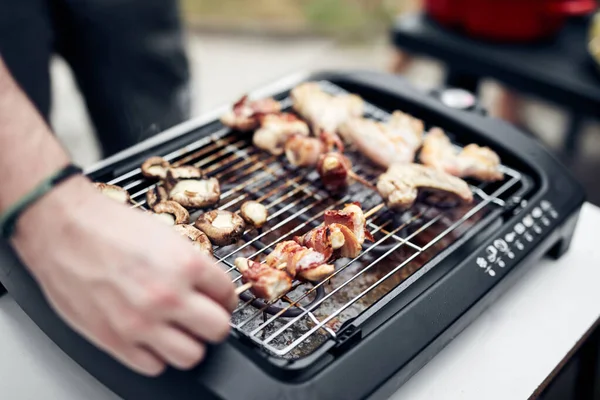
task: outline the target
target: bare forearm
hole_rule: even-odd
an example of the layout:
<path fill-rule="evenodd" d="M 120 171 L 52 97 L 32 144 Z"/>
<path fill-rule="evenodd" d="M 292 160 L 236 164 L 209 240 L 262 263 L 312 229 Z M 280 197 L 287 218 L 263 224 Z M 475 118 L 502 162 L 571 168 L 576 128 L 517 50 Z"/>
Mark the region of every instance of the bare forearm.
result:
<path fill-rule="evenodd" d="M 50 174 L 68 163 L 69 158 L 49 129 L 45 122 L 12 78 L 4 63 L 0 60 L 0 213 L 15 202 Z"/>

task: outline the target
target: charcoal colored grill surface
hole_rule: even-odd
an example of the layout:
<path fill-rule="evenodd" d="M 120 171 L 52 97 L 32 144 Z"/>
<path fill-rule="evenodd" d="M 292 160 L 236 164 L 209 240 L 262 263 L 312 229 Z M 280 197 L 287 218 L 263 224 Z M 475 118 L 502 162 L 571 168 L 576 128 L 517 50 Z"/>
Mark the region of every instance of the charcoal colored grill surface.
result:
<path fill-rule="evenodd" d="M 427 204 L 426 199 L 405 213 L 394 213 L 385 208 L 378 194 L 356 182 L 340 197 L 332 196 L 324 190 L 314 169 L 295 169 L 282 157 L 275 157 L 254 147 L 251 142 L 252 133 L 238 133 L 225 128 L 186 147 L 164 157 L 175 165 L 196 165 L 208 176 L 220 179 L 222 192 L 219 209 L 235 212 L 245 200 L 256 200 L 263 203 L 269 210 L 268 224 L 260 230 L 248 230 L 237 244 L 215 249 L 215 256 L 237 285 L 241 285 L 241 277 L 234 266 L 235 257 L 246 257 L 259 260 L 270 252 L 280 241 L 292 239 L 319 225 L 326 210 L 342 208 L 346 202 L 359 201 L 368 217 L 368 227 L 375 239 L 374 243 L 366 243 L 362 252 L 355 260 L 343 259 L 336 261 L 336 271 L 331 278 L 319 283 L 295 283 L 293 290 L 280 299 L 268 304 L 247 292 L 243 294 L 231 322 L 233 327 L 269 353 L 283 358 L 296 359 L 308 355 L 330 338 L 335 339 L 347 324 L 401 283 L 410 284 L 409 279 L 428 262 L 494 210 L 503 207 L 507 197 L 521 181 L 522 177 L 516 170 L 503 166 L 505 181 L 491 184 L 473 182 L 471 186 L 476 199 L 472 205 L 443 209 Z M 141 177 L 138 168 L 109 182 L 129 190 L 138 207 L 145 208 L 145 194 L 154 183 Z M 350 148 L 347 154 L 353 162 L 355 172 L 374 184 L 381 171 L 375 168 L 356 151 Z M 373 119 L 386 120 L 389 114 L 367 103 L 366 114 Z M 322 80 L 321 87 L 332 93 L 342 93 L 344 89 Z M 284 107 L 291 106 L 291 100 L 287 98 L 281 101 Z"/>

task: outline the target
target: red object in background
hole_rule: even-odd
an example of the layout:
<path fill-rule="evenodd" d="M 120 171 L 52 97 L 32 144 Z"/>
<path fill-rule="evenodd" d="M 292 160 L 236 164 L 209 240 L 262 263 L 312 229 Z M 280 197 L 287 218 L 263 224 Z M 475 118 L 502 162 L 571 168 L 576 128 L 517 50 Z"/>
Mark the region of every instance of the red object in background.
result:
<path fill-rule="evenodd" d="M 434 20 L 447 27 L 460 29 L 470 36 L 503 41 L 530 41 L 545 38 L 551 36 L 560 30 L 568 17 L 582 15 L 592 12 L 596 7 L 596 0 L 425 0 L 426 11 Z"/>

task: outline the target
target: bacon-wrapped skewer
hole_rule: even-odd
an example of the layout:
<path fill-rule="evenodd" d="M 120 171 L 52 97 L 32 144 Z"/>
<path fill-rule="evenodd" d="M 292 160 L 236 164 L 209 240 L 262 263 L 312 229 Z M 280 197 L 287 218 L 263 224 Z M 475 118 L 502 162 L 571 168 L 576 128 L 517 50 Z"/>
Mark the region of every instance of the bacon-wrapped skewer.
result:
<path fill-rule="evenodd" d="M 334 266 L 326 263 L 327 259 L 325 255 L 315 250 L 300 245 L 296 242 L 291 240 L 279 243 L 271 253 L 267 257 L 265 261 L 269 266 L 276 267 L 281 264 L 285 263 L 287 273 L 299 279 L 309 281 L 320 281 L 331 275 L 334 271 Z"/>
<path fill-rule="evenodd" d="M 221 117 L 221 122 L 228 127 L 242 131 L 250 131 L 260 127 L 261 117 L 267 114 L 279 113 L 281 110 L 281 104 L 272 98 L 268 98 L 255 100 L 250 100 L 247 95 L 244 96 L 233 105 L 233 109 Z"/>
<path fill-rule="evenodd" d="M 317 170 L 320 176 L 322 182 L 328 192 L 336 193 L 345 190 L 349 185 L 351 180 L 355 180 L 371 189 L 376 190 L 376 187 L 366 180 L 352 171 L 352 164 L 350 160 L 341 153 L 335 152 L 330 152 L 320 156 L 317 166 Z"/>
<path fill-rule="evenodd" d="M 241 286 L 237 289 L 238 294 L 246 290 L 251 289 L 255 296 L 271 301 L 275 300 L 291 290 L 292 284 L 292 277 L 286 271 L 275 268 L 264 263 L 257 262 L 240 257 L 235 260 L 235 266 L 242 275 L 242 280 L 246 285 Z"/>

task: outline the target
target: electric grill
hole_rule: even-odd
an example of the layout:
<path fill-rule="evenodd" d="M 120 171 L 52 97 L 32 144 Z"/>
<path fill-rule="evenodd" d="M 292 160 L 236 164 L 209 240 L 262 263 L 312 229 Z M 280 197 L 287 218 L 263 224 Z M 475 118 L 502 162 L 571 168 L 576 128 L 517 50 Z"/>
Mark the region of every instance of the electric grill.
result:
<path fill-rule="evenodd" d="M 369 117 L 384 120 L 397 108 L 425 121 L 426 125 L 444 127 L 457 146 L 472 142 L 489 146 L 500 154 L 505 180 L 493 183 L 469 182 L 476 198 L 474 204 L 446 209 L 424 198 L 408 212 L 390 212 L 376 193 L 356 183 L 345 193 L 335 197 L 324 191 L 314 170 L 292 168 L 286 161 L 253 148 L 250 135 L 227 129 L 217 120 L 224 110 L 183 124 L 100 163 L 87 172 L 92 179 L 125 187 L 140 207 L 144 207 L 144 194 L 155 183 L 141 176 L 139 166 L 148 156 L 161 155 L 176 165 L 194 164 L 221 181 L 222 193 L 219 209 L 237 210 L 244 200 L 260 200 L 271 211 L 267 225 L 260 230 L 247 232 L 237 244 L 215 249 L 216 258 L 238 286 L 242 280 L 233 265 L 235 257 L 264 257 L 279 241 L 291 239 L 319 225 L 326 210 L 342 207 L 345 202 L 359 201 L 368 217 L 368 228 L 375 238 L 357 258 L 337 260 L 335 275 L 322 283 L 296 283 L 290 293 L 269 304 L 245 291 L 231 320 L 232 332 L 227 342 L 209 348 L 206 360 L 196 369 L 185 372 L 170 370 L 158 378 L 146 378 L 129 371 L 67 327 L 47 304 L 37 285 L 5 243 L 0 244 L 0 280 L 23 309 L 66 353 L 107 386 L 124 398 L 168 399 L 329 399 L 386 398 L 446 345 L 530 266 L 545 254 L 558 257 L 567 251 L 584 197 L 582 189 L 555 159 L 533 140 L 506 123 L 476 113 L 448 108 L 435 98 L 419 92 L 398 77 L 368 72 L 306 74 L 287 78 L 253 94 L 258 97 L 272 95 L 289 108 L 289 90 L 302 81 L 317 81 L 330 93 L 353 92 L 365 98 Z M 373 183 L 380 172 L 355 152 L 348 152 L 357 173 Z"/>

